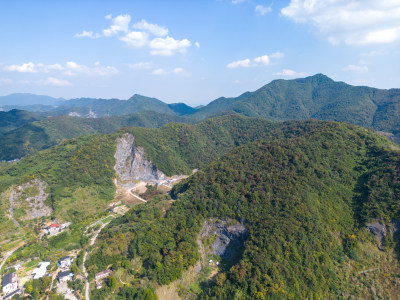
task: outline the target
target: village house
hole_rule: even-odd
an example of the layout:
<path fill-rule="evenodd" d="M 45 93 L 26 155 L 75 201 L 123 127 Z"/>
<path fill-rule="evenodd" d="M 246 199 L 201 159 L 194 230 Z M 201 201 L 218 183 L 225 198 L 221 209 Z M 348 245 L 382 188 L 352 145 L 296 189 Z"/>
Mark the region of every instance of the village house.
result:
<path fill-rule="evenodd" d="M 102 272 L 95 273 L 95 280 L 99 280 L 107 277 L 111 274 L 112 271 L 108 269 L 109 270 L 100 271 Z"/>
<path fill-rule="evenodd" d="M 65 271 L 63 272 L 59 272 L 57 276 L 58 280 L 60 283 L 68 281 L 72 279 L 73 275 L 74 274 L 69 271 Z"/>
<path fill-rule="evenodd" d="M 67 268 L 71 266 L 71 264 L 73 261 L 70 256 L 65 256 L 61 258 L 60 259 L 57 264 L 60 268 Z"/>
<path fill-rule="evenodd" d="M 50 262 L 41 262 L 37 265 L 39 266 L 32 272 L 32 277 L 33 279 L 37 279 L 41 278 L 46 274 L 47 270 L 47 268 L 50 264 Z"/>
<path fill-rule="evenodd" d="M 3 276 L 2 289 L 3 293 L 7 295 L 8 294 L 12 293 L 18 290 L 18 278 L 16 273 L 9 273 Z"/>

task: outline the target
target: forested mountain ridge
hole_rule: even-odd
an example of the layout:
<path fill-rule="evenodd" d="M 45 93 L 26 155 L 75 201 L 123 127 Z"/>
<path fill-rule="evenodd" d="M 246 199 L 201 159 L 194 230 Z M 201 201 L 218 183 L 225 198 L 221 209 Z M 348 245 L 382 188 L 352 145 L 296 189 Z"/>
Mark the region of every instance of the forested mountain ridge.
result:
<path fill-rule="evenodd" d="M 167 175 L 182 174 L 191 174 L 193 169 L 205 166 L 226 152 L 239 145 L 267 136 L 269 131 L 276 126 L 266 120 L 234 116 L 227 116 L 208 120 L 194 125 L 174 123 L 168 124 L 158 129 L 130 127 L 108 135 L 100 134 L 90 135 L 62 141 L 59 145 L 28 155 L 19 162 L 14 164 L 4 164 L 0 169 L 0 195 L 11 188 L 28 182 L 37 179 L 44 181 L 48 184 L 48 196 L 47 204 L 53 208 L 55 216 L 61 216 L 65 219 L 78 219 L 84 216 L 85 212 L 90 213 L 103 209 L 107 202 L 112 200 L 116 188 L 112 180 L 116 177 L 114 167 L 116 160 L 116 140 L 127 132 L 135 136 L 135 146 L 143 147 L 146 154 L 156 167 Z M 93 201 L 92 205 L 86 205 L 85 201 Z M 3 202 L 9 202 L 4 193 Z"/>
<path fill-rule="evenodd" d="M 0 111 L 0 135 L 15 129 L 29 123 L 40 120 L 44 117 L 39 114 L 21 110 L 14 109 L 6 112 L 2 111 Z"/>
<path fill-rule="evenodd" d="M 235 98 L 220 98 L 215 100 L 191 115 L 193 118 L 202 119 L 214 115 L 229 113 L 237 113 L 252 117 L 260 117 L 276 121 L 313 119 L 344 122 L 348 122 L 368 128 L 395 133 L 400 132 L 400 89 L 385 90 L 360 86 L 352 86 L 342 82 L 336 82 L 321 73 L 310 77 L 291 80 L 275 80 L 253 92 L 247 92 Z"/>
<path fill-rule="evenodd" d="M 82 118 L 67 116 L 49 117 L 36 122 L 26 122 L 28 123 L 12 130 L 8 130 L 0 137 L 0 160 L 10 160 L 23 157 L 29 154 L 58 144 L 63 140 L 96 133 L 113 133 L 125 127 L 130 127 L 134 126 L 152 128 L 160 127 L 167 123 L 175 122 L 192 123 L 191 119 L 175 115 L 158 113 L 151 111 L 143 111 L 143 112 L 120 116 L 96 118 Z M 3 114 L 9 114 L 9 112 L 3 112 Z M 28 115 L 33 113 L 25 112 Z"/>
<path fill-rule="evenodd" d="M 308 121 L 282 123 L 270 137 L 237 147 L 174 188 L 171 195 L 177 199 L 165 213 L 165 204 L 156 201 L 145 206 L 139 207 L 111 224 L 102 234 L 89 263 L 96 271 L 110 264 L 122 271 L 133 261 L 142 261 L 144 267 L 135 275 L 162 284 L 166 284 L 180 277 L 189 266 L 193 266 L 200 257 L 196 240 L 205 221 L 211 218 L 242 221 L 248 230 L 248 237 L 241 247 L 240 255 L 236 261 L 222 260 L 227 267 L 221 266 L 215 280 L 202 282 L 202 291 L 196 293 L 200 299 L 277 299 L 344 298 L 355 295 L 366 299 L 378 294 L 386 298 L 396 297 L 400 283 L 395 279 L 400 268 L 395 252 L 399 242 L 393 240 L 393 232 L 397 230 L 393 220 L 400 219 L 400 156 L 398 148 L 384 138 L 364 129 L 347 124 Z M 366 229 L 366 224 L 376 222 L 386 225 L 387 234 L 381 242 Z M 363 271 L 370 269 L 375 272 L 370 275 Z M 377 249 L 382 242 L 383 252 Z M 106 289 L 99 294 L 106 295 Z"/>

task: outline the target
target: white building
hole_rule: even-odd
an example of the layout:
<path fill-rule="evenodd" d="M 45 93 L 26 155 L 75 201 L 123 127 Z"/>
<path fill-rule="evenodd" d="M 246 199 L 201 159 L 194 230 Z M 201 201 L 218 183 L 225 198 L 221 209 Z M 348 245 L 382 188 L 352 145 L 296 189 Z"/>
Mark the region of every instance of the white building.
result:
<path fill-rule="evenodd" d="M 65 256 L 61 258 L 60 259 L 57 264 L 60 268 L 66 268 L 71 266 L 71 264 L 73 261 L 70 256 Z"/>
<path fill-rule="evenodd" d="M 70 271 L 64 271 L 66 272 L 62 272 L 58 273 L 57 277 L 60 283 L 71 280 L 73 276 L 73 272 L 72 274 Z"/>
<path fill-rule="evenodd" d="M 2 289 L 3 293 L 7 295 L 8 294 L 12 293 L 17 290 L 18 290 L 18 278 L 16 273 L 9 273 L 3 276 Z"/>
<path fill-rule="evenodd" d="M 41 278 L 46 274 L 47 270 L 47 268 L 50 264 L 50 262 L 41 262 L 37 265 L 39 266 L 32 272 L 32 277 L 33 279 L 37 279 Z"/>

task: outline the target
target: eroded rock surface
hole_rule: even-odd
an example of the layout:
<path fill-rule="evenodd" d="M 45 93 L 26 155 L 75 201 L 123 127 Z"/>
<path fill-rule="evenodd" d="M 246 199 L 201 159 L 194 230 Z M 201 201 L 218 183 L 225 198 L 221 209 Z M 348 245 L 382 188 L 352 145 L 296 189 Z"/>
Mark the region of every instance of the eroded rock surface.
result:
<path fill-rule="evenodd" d="M 206 221 L 200 234 L 200 238 L 203 239 L 209 236 L 213 236 L 215 238 L 211 246 L 211 254 L 215 254 L 224 258 L 231 261 L 236 259 L 240 253 L 243 247 L 244 242 L 247 238 L 248 232 L 243 222 L 235 222 L 223 220 L 215 219 L 211 219 Z"/>
<path fill-rule="evenodd" d="M 131 181 L 139 180 L 148 182 L 164 180 L 167 178 L 165 174 L 157 169 L 155 165 L 146 158 L 145 150 L 141 147 L 134 146 L 134 136 L 129 133 L 125 133 L 122 137 L 118 138 L 116 152 L 114 156 L 116 160 L 114 168 L 116 172 L 118 184 L 128 188 L 134 185 Z"/>
<path fill-rule="evenodd" d="M 23 208 L 26 214 L 22 219 L 33 219 L 45 216 L 50 216 L 53 210 L 48 206 L 45 203 L 49 195 L 46 191 L 48 184 L 41 180 L 37 179 L 23 184 L 14 189 L 11 194 L 9 199 L 10 203 L 10 215 L 13 220 L 15 225 L 18 226 L 20 225 L 14 216 L 14 208 Z M 29 189 L 36 191 L 33 195 L 26 195 L 25 192 Z"/>

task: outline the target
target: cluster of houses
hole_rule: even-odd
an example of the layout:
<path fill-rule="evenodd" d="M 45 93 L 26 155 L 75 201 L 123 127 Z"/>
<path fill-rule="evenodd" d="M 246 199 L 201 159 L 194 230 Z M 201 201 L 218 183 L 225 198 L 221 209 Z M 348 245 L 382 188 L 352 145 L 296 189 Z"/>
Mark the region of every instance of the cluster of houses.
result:
<path fill-rule="evenodd" d="M 74 259 L 69 256 L 65 256 L 61 258 L 60 259 L 57 264 L 58 266 L 61 270 L 62 271 L 57 274 L 57 278 L 60 283 L 68 281 L 72 279 L 73 275 L 73 274 L 69 269 Z"/>
<path fill-rule="evenodd" d="M 14 271 L 14 273 L 9 273 L 3 276 L 2 285 L 2 291 L 5 296 L 3 296 L 3 299 L 11 299 L 14 295 L 22 293 L 22 289 L 19 285 L 19 280 L 17 275 Z M 57 264 L 61 271 L 57 274 L 57 278 L 60 283 L 65 282 L 72 279 L 73 275 L 69 269 L 74 259 L 69 256 L 65 256 L 59 259 Z M 37 267 L 33 270 L 32 275 L 32 279 L 39 279 L 46 275 L 47 271 L 47 267 L 50 265 L 50 261 L 44 261 L 39 263 Z"/>

